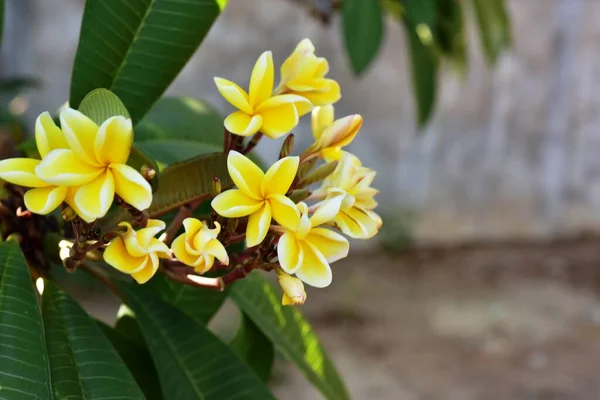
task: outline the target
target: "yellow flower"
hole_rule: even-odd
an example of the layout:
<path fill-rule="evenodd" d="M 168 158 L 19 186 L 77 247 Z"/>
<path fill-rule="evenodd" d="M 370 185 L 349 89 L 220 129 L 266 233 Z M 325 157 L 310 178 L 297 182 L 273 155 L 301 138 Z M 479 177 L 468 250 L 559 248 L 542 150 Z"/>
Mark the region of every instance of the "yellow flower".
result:
<path fill-rule="evenodd" d="M 123 235 L 112 240 L 106 249 L 103 256 L 105 261 L 114 268 L 120 271 L 131 275 L 139 284 L 146 283 L 157 271 L 159 264 L 159 258 L 170 258 L 170 253 L 167 245 L 154 237 L 159 232 L 165 229 L 165 224 L 163 221 L 150 219 L 146 228 L 135 231 L 128 222 L 122 222 L 118 225 L 128 228 Z"/>
<path fill-rule="evenodd" d="M 347 153 L 343 157 L 340 163 L 332 174 L 324 180 L 320 189 L 314 192 L 314 197 L 328 198 L 342 196 L 343 200 L 339 213 L 333 219 L 333 223 L 344 233 L 352 238 L 365 239 L 373 237 L 378 231 L 382 224 L 381 217 L 372 210 L 378 205 L 374 198 L 378 191 L 370 186 L 376 175 L 375 171 L 362 166 L 357 157 Z"/>
<path fill-rule="evenodd" d="M 321 57 L 316 57 L 314 53 L 315 47 L 309 39 L 304 39 L 299 43 L 294 51 L 285 61 L 281 67 L 281 80 L 276 90 L 276 93 L 284 93 L 300 95 L 306 98 L 315 106 L 321 106 L 337 102 L 341 97 L 340 85 L 334 80 L 324 77 L 329 71 L 329 66 L 327 60 Z M 301 116 L 310 111 L 309 109 L 303 110 L 298 109 Z"/>
<path fill-rule="evenodd" d="M 203 274 L 209 270 L 213 265 L 215 257 L 224 265 L 228 265 L 229 259 L 225 248 L 217 238 L 221 228 L 219 223 L 215 221 L 215 229 L 210 229 L 207 224 L 194 218 L 186 218 L 183 222 L 185 229 L 185 233 L 177 237 L 172 243 L 171 248 L 177 259 L 187 265 L 193 267 L 196 273 Z"/>
<path fill-rule="evenodd" d="M 340 160 L 345 152 L 340 149 L 351 143 L 363 124 L 363 118 L 358 114 L 345 117 L 334 121 L 334 109 L 332 105 L 328 105 L 321 107 L 315 107 L 312 112 L 311 118 L 313 135 L 315 139 L 314 150 L 319 151 L 321 156 L 327 161 L 336 161 Z"/>
<path fill-rule="evenodd" d="M 225 127 L 232 133 L 243 136 L 251 136 L 259 131 L 272 138 L 277 138 L 289 132 L 298 124 L 300 111 L 307 112 L 313 107 L 306 98 L 293 94 L 289 94 L 273 96 L 274 70 L 271 51 L 266 51 L 259 57 L 253 69 L 250 80 L 248 93 L 232 81 L 221 78 L 214 78 L 217 87 L 222 96 L 238 110 L 227 116 L 224 122 Z"/>
<path fill-rule="evenodd" d="M 349 248 L 349 243 L 342 235 L 319 226 L 335 217 L 339 211 L 344 196 L 335 196 L 323 201 L 310 218 L 308 216 L 308 210 L 306 204 L 301 202 L 297 205 L 301 216 L 295 222 L 294 226 L 290 227 L 279 239 L 277 247 L 278 257 L 281 268 L 288 274 L 294 274 L 305 283 L 314 287 L 326 287 L 331 283 L 332 275 L 329 263 L 333 262 L 347 256 Z"/>
<path fill-rule="evenodd" d="M 51 151 L 44 156 L 40 164 L 35 167 L 35 174 L 44 181 L 59 186 L 78 187 L 71 190 L 67 200 L 80 217 L 89 223 L 104 216 L 112 204 L 115 193 L 124 199 L 127 203 L 142 211 L 150 206 L 152 199 L 151 187 L 139 172 L 126 164 L 133 141 L 133 133 L 131 120 L 121 116 L 110 117 L 99 127 L 87 117 L 78 111 L 68 108 L 60 113 L 61 128 L 69 148 L 58 148 Z"/>
<path fill-rule="evenodd" d="M 25 205 L 28 210 L 34 213 L 44 215 L 54 211 L 65 199 L 67 195 L 67 187 L 54 185 L 44 181 L 37 176 L 35 172 L 36 167 L 40 164 L 40 160 L 29 159 L 25 158 L 14 158 L 0 161 L 0 178 L 8 182 L 18 185 L 32 188 L 25 193 L 24 198 Z M 62 132 L 55 124 L 48 112 L 44 112 L 37 119 L 35 125 L 35 136 L 37 148 L 40 155 L 44 157 L 53 150 L 67 148 L 67 144 L 65 140 Z"/>
<path fill-rule="evenodd" d="M 268 169 L 265 173 L 247 157 L 235 151 L 231 151 L 228 156 L 228 171 L 237 188 L 228 190 L 215 197 L 211 203 L 213 208 L 218 214 L 227 218 L 237 218 L 249 216 L 246 232 L 246 242 L 249 247 L 256 246 L 263 241 L 269 229 L 272 218 L 285 227 L 290 226 L 298 217 L 298 211 L 295 204 L 285 196 L 297 173 L 299 157 L 286 157 L 279 160 Z"/>
<path fill-rule="evenodd" d="M 276 271 L 279 283 L 283 291 L 282 305 L 303 305 L 305 302 L 307 297 L 302 281 L 284 272 L 280 269 Z"/>

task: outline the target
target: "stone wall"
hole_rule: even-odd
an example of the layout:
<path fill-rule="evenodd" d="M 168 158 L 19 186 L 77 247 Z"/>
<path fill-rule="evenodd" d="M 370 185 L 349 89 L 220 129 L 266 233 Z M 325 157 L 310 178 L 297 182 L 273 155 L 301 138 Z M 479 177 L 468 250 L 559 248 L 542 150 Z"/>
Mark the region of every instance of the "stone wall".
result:
<path fill-rule="evenodd" d="M 516 237 L 540 237 L 567 234 L 600 227 L 600 82 L 600 2 L 585 0 L 508 0 L 515 45 L 492 70 L 483 59 L 476 32 L 471 32 L 469 71 L 463 80 L 449 69 L 444 70 L 435 118 L 421 135 L 416 130 L 403 30 L 394 21 L 388 21 L 387 36 L 379 60 L 360 80 L 353 77 L 347 65 L 337 18 L 330 27 L 324 27 L 289 0 L 231 0 L 229 5 L 199 50 L 168 92 L 206 98 L 226 111 L 230 109 L 214 88 L 212 76 L 221 76 L 245 84 L 256 57 L 265 49 L 272 49 L 279 64 L 302 37 L 312 38 L 319 54 L 329 58 L 332 76 L 340 81 L 344 97 L 337 105 L 337 114 L 360 113 L 365 117 L 364 128 L 350 148 L 369 166 L 379 170 L 376 185 L 381 188 L 381 211 L 387 215 L 406 209 L 417 213 L 416 234 L 423 241 Z M 83 0 L 7 0 L 8 16 L 1 66 L 3 73 L 31 73 L 43 79 L 44 86 L 31 96 L 30 115 L 59 107 L 66 99 L 83 4 Z M 309 126 L 305 122 L 297 131 L 301 146 L 310 142 Z M 261 143 L 264 155 L 273 156 L 279 142 Z"/>

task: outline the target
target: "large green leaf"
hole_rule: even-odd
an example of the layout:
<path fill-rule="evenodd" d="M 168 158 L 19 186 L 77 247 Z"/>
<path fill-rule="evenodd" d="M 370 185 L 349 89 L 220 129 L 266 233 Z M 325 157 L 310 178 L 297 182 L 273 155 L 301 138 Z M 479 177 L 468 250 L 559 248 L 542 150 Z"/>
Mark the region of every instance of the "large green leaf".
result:
<path fill-rule="evenodd" d="M 439 17 L 435 34 L 438 44 L 443 54 L 450 58 L 457 70 L 462 74 L 466 73 L 467 53 L 467 46 L 466 33 L 462 3 L 454 0 L 437 0 L 438 13 Z"/>
<path fill-rule="evenodd" d="M 260 377 L 263 382 L 268 382 L 274 362 L 275 353 L 273 344 L 247 315 L 242 313 L 241 324 L 235 336 L 228 345 L 254 370 L 254 372 Z"/>
<path fill-rule="evenodd" d="M 138 385 L 142 390 L 147 400 L 163 400 L 157 373 L 153 361 L 147 348 L 144 342 L 135 341 L 124 334 L 109 326 L 97 320 L 96 322 L 104 334 L 109 340 L 135 379 Z"/>
<path fill-rule="evenodd" d="M 243 280 L 237 282 L 230 288 L 230 296 L 238 306 L 256 325 L 284 356 L 297 365 L 311 383 L 328 399 L 342 400 L 349 398 L 346 388 L 320 343 L 315 333 L 299 311 L 295 307 L 281 306 L 281 297 L 270 283 L 264 280 L 260 275 L 253 273 Z"/>
<path fill-rule="evenodd" d="M 273 399 L 267 388 L 262 384 L 257 376 L 223 343 L 203 325 L 198 323 L 174 306 L 164 301 L 144 287 L 123 284 L 122 288 L 128 304 L 134 312 L 157 368 L 165 399 L 193 399 L 218 400 L 238 398 L 251 399 Z"/>
<path fill-rule="evenodd" d="M 43 297 L 43 317 L 46 343 L 50 364 L 50 377 L 52 381 L 54 396 L 58 399 L 76 398 L 87 399 L 145 399 L 130 372 L 95 322 L 74 300 L 51 284 L 47 282 Z"/>
<path fill-rule="evenodd" d="M 361 74 L 366 69 L 376 56 L 380 47 L 384 34 L 384 16 L 382 7 L 379 0 L 345 0 L 343 4 L 343 29 L 345 45 L 350 59 L 352 68 L 356 74 Z"/>
<path fill-rule="evenodd" d="M 149 288 L 159 294 L 162 298 L 190 316 L 198 323 L 206 325 L 214 315 L 221 307 L 226 297 L 226 292 L 221 292 L 209 289 L 180 284 L 168 279 L 162 274 L 157 274 L 145 285 Z"/>
<path fill-rule="evenodd" d="M 79 43 L 75 59 L 70 94 L 70 106 L 77 108 L 86 94 L 96 88 L 106 88 L 118 95 L 127 107 L 134 121 L 139 121 L 174 79 L 198 47 L 218 15 L 221 1 L 214 0 L 87 0 L 82 23 Z"/>
<path fill-rule="evenodd" d="M 51 387 L 41 314 L 37 298 L 25 260 L 18 245 L 13 242 L 5 242 L 0 244 L 0 398 L 8 400 L 53 399 Z"/>
<path fill-rule="evenodd" d="M 431 116 L 435 106 L 438 74 L 438 65 L 439 61 L 432 47 L 432 43 L 424 43 L 424 32 L 417 32 L 418 27 L 407 21 L 405 21 L 406 32 L 411 56 L 411 67 L 413 91 L 415 96 L 417 107 L 417 119 L 419 127 L 423 127 L 427 123 Z"/>
<path fill-rule="evenodd" d="M 414 25 L 423 24 L 432 27 L 436 24 L 438 15 L 436 8 L 436 0 L 403 0 L 405 19 Z"/>
<path fill-rule="evenodd" d="M 214 177 L 218 177 L 221 181 L 223 189 L 233 185 L 227 169 L 227 155 L 223 153 L 216 153 L 196 157 L 186 161 L 170 165 L 157 176 L 160 183 L 158 190 L 154 195 L 152 204 L 148 212 L 151 217 L 155 218 L 179 207 L 189 202 L 209 197 L 213 187 Z"/>
<path fill-rule="evenodd" d="M 473 4 L 477 19 L 482 42 L 487 58 L 490 63 L 495 63 L 499 55 L 510 45 L 511 39 L 510 24 L 504 0 L 473 0 Z"/>

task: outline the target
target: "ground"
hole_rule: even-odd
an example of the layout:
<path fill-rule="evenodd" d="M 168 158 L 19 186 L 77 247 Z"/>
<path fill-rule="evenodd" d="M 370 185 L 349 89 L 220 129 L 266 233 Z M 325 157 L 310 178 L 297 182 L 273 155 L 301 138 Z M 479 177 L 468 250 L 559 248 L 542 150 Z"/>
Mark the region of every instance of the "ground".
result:
<path fill-rule="evenodd" d="M 447 249 L 412 250 L 398 254 L 377 253 L 357 255 L 334 264 L 334 282 L 329 289 L 310 289 L 304 310 L 342 374 L 354 399 L 383 400 L 507 400 L 598 399 L 600 387 L 600 240 L 591 236 L 578 239 L 539 244 L 496 244 Z M 273 387 L 278 398 L 285 400 L 312 400 L 321 398 L 292 366 L 280 361 L 277 365 Z"/>

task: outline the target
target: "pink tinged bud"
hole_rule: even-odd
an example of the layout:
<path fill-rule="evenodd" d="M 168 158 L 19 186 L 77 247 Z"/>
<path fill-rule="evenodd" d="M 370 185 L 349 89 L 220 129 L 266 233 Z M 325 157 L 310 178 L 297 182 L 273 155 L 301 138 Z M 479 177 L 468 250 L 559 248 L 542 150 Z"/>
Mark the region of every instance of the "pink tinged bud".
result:
<path fill-rule="evenodd" d="M 343 147 L 350 144 L 362 126 L 363 119 L 360 115 L 355 114 L 336 120 L 329 127 L 324 130 L 317 141 L 317 145 L 319 149 L 323 149 L 333 147 Z"/>

